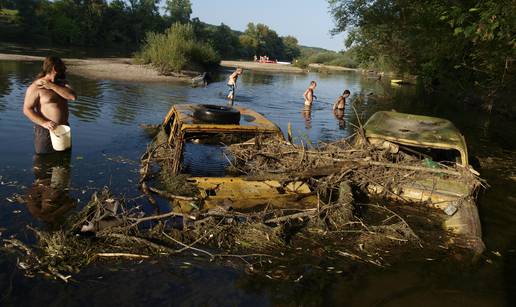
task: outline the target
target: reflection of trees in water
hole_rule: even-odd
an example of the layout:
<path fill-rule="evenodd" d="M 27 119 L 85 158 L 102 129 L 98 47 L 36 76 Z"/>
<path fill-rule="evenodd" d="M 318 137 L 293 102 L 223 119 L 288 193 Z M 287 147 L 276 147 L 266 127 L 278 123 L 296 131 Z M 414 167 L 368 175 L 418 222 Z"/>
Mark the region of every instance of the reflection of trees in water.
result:
<path fill-rule="evenodd" d="M 7 100 L 3 99 L 6 96 L 10 93 L 12 83 L 10 79 L 10 75 L 6 73 L 3 72 L 0 64 L 0 113 L 4 112 L 6 110 L 7 104 Z"/>
<path fill-rule="evenodd" d="M 14 61 L 0 61 L 0 112 L 4 112 L 7 108 L 8 100 L 3 98 L 10 95 L 14 88 L 19 88 L 27 86 L 33 81 L 36 75 L 38 70 L 38 66 L 31 63 L 18 62 Z"/>
<path fill-rule="evenodd" d="M 244 73 L 242 76 L 242 80 L 245 84 L 254 85 L 272 84 L 275 78 L 272 74 L 262 73 L 258 72 L 244 71 Z"/>
<path fill-rule="evenodd" d="M 94 121 L 99 117 L 103 103 L 102 102 L 103 92 L 102 83 L 100 82 L 86 79 L 67 76 L 70 84 L 79 96 L 78 100 L 69 104 L 71 113 L 75 116 L 83 121 L 89 122 Z"/>
<path fill-rule="evenodd" d="M 147 99 L 143 99 L 145 92 L 144 86 L 131 85 L 129 86 L 125 86 L 121 89 L 115 88 L 119 98 L 113 100 L 114 103 L 113 120 L 116 123 L 121 123 L 121 124 L 133 122 L 137 115 L 137 110 L 146 107 L 152 98 L 150 97 Z"/>

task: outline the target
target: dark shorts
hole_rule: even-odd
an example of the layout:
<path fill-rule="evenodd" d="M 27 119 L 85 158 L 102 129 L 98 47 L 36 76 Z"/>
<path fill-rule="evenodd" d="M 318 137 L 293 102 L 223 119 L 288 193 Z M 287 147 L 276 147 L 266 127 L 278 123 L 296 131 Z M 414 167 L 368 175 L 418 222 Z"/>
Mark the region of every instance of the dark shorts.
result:
<path fill-rule="evenodd" d="M 235 90 L 235 85 L 233 84 L 227 84 L 227 85 L 229 88 L 229 93 L 227 94 L 234 94 Z"/>
<path fill-rule="evenodd" d="M 34 128 L 34 143 L 35 153 L 38 154 L 46 154 L 58 152 L 53 149 L 49 130 L 39 125 L 35 125 Z"/>

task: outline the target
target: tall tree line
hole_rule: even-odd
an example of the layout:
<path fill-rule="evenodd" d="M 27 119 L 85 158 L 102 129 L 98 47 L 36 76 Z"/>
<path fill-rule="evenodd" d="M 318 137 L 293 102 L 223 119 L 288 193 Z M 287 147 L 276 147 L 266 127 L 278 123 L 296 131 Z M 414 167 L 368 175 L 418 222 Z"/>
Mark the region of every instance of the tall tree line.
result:
<path fill-rule="evenodd" d="M 32 43 L 41 42 L 67 46 L 103 46 L 124 47 L 136 51 L 144 41 L 148 33 L 163 33 L 175 23 L 185 24 L 192 23 L 197 41 L 209 43 L 222 58 L 251 58 L 255 55 L 267 55 L 270 59 L 287 60 L 292 60 L 300 55 L 297 39 L 291 36 L 281 37 L 266 25 L 250 23 L 244 33 L 240 33 L 233 30 L 225 24 L 215 26 L 204 23 L 198 19 L 191 20 L 192 8 L 190 0 L 164 0 L 165 15 L 160 15 L 159 8 L 160 0 L 36 0 L 1 0 L 3 5 L 18 10 L 18 17 L 20 33 L 10 35 L 16 40 L 24 39 Z"/>
<path fill-rule="evenodd" d="M 435 88 L 437 84 L 445 85 L 459 91 L 473 93 L 482 99 L 485 107 L 491 108 L 496 100 L 514 92 L 516 85 L 515 65 L 516 53 L 516 0 L 466 0 L 462 1 L 428 0 L 415 1 L 405 0 L 329 0 L 330 9 L 336 22 L 335 32 L 347 31 L 348 35 L 347 46 L 354 49 L 359 61 L 366 66 L 382 68 L 419 75 Z"/>

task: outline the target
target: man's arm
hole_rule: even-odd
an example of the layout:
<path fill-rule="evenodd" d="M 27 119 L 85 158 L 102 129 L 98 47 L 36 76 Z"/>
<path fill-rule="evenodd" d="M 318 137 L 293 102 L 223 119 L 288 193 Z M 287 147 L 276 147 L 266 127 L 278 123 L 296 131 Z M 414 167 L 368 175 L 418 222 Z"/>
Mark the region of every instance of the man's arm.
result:
<path fill-rule="evenodd" d="M 63 86 L 57 84 L 43 79 L 38 81 L 38 87 L 48 89 L 53 91 L 63 98 L 67 100 L 76 100 L 77 98 L 75 91 L 67 84 Z"/>
<path fill-rule="evenodd" d="M 36 85 L 32 84 L 27 90 L 24 101 L 23 109 L 23 113 L 34 123 L 52 131 L 57 125 L 54 121 L 49 120 L 39 113 L 34 111 L 35 108 L 39 102 L 39 94 Z"/>

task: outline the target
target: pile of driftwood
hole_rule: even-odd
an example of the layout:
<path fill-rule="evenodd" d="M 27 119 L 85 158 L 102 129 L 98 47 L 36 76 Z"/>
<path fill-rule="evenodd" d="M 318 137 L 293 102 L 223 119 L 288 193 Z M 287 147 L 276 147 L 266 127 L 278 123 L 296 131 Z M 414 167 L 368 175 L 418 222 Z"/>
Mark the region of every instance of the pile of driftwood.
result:
<path fill-rule="evenodd" d="M 479 180 L 468 172 L 442 165 L 438 170 L 422 167 L 419 161 L 401 153 L 395 156 L 384 150 L 366 145 L 352 145 L 346 140 L 316 146 L 296 145 L 282 140 L 256 138 L 248 142 L 228 146 L 227 151 L 231 172 L 253 180 L 270 179 L 281 181 L 301 180 L 308 184 L 319 200 L 317 207 L 305 209 L 279 209 L 267 207 L 253 212 L 239 212 L 225 208 L 203 209 L 202 198 L 195 187 L 188 183 L 184 175 L 169 175 L 176 164 L 173 144 L 169 144 L 164 134 L 159 134 L 142 158 L 140 187 L 152 206 L 157 206 L 157 198 L 170 199 L 171 209 L 164 213 L 148 214 L 149 209 L 141 205 L 129 205 L 111 195 L 107 189 L 94 194 L 87 206 L 71 217 L 61 231 L 47 232 L 31 228 L 39 241 L 35 246 L 29 246 L 14 238 L 4 240 L 4 247 L 13 252 L 19 257 L 18 265 L 30 276 L 39 272 L 67 281 L 74 273 L 93 261 L 108 258 L 142 259 L 159 256 L 185 254 L 210 260 L 226 258 L 239 259 L 254 273 L 287 257 L 289 251 L 300 249 L 323 250 L 317 255 L 340 261 L 359 262 L 379 266 L 387 265 L 390 258 L 411 249 L 427 249 L 440 251 L 449 249 L 443 236 L 434 234 L 439 227 L 441 213 L 421 206 L 399 206 L 392 204 L 388 206 L 360 196 L 361 190 L 371 183 L 387 187 L 386 191 L 399 184 L 439 173 L 457 177 L 474 185 L 480 184 Z M 191 202 L 195 209 L 187 213 L 179 212 L 173 207 L 177 199 Z"/>

